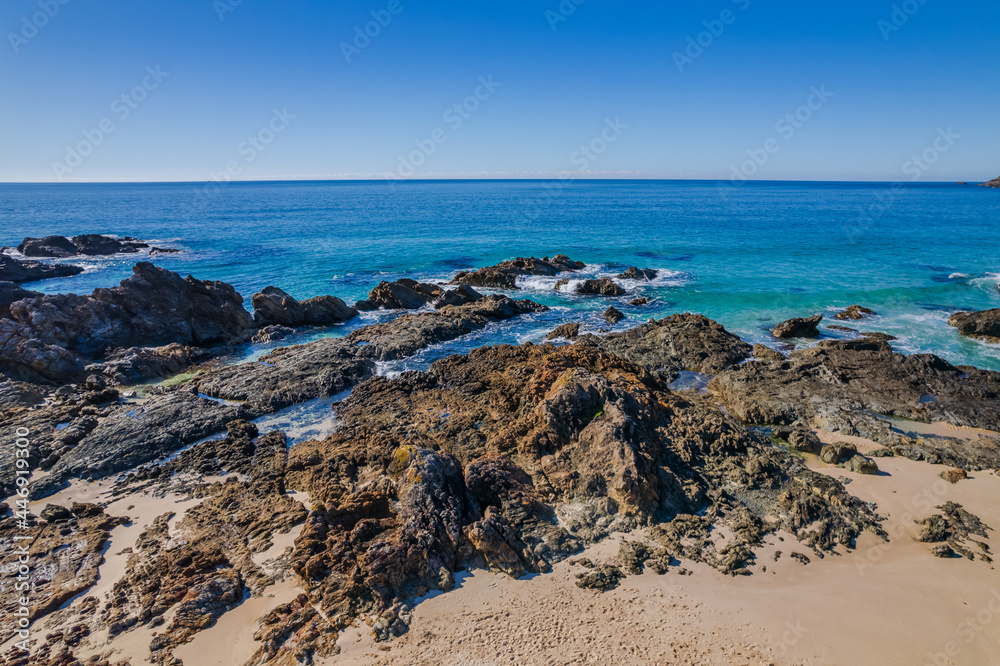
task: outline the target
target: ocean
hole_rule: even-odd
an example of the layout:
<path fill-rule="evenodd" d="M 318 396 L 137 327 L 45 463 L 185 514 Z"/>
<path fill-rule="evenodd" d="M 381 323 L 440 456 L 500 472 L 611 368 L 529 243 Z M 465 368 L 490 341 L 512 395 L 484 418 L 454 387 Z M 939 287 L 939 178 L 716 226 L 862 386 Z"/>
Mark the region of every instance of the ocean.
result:
<path fill-rule="evenodd" d="M 953 363 L 1000 370 L 1000 346 L 962 338 L 945 322 L 954 311 L 1000 307 L 1000 190 L 950 184 L 754 182 L 735 187 L 700 181 L 568 181 L 301 182 L 205 184 L 0 184 L 0 245 L 15 246 L 26 236 L 102 233 L 132 236 L 185 251 L 181 254 L 153 256 L 153 263 L 185 275 L 230 282 L 246 297 L 272 284 L 300 299 L 328 293 L 353 303 L 381 281 L 406 277 L 423 281 L 447 281 L 459 270 L 477 268 L 517 256 L 566 254 L 587 264 L 582 276 L 613 275 L 632 265 L 661 272 L 652 283 L 626 282 L 628 294 L 619 298 L 587 297 L 554 292 L 554 279 L 527 278 L 516 295 L 551 305 L 552 311 L 502 323 L 484 332 L 430 349 L 385 371 L 424 367 L 438 358 L 486 344 L 538 342 L 560 322 L 581 321 L 587 330 L 623 329 L 677 312 L 703 313 L 750 342 L 776 343 L 768 333 L 773 325 L 790 317 L 823 314 L 827 322 L 896 335 L 895 349 L 904 353 L 935 353 Z M 137 256 L 67 260 L 88 267 L 83 275 L 25 285 L 38 291 L 88 293 L 95 288 L 113 286 L 129 275 Z M 390 315 L 368 312 L 355 321 L 330 330 L 304 332 L 295 342 L 343 333 Z M 832 314 L 854 303 L 875 309 L 877 315 L 860 322 L 833 322 Z M 612 328 L 600 315 L 611 304 L 627 317 Z M 651 300 L 644 308 L 627 305 L 641 295 Z M 262 354 L 267 348 L 247 347 L 245 358 Z M 829 337 L 846 335 L 823 329 Z"/>

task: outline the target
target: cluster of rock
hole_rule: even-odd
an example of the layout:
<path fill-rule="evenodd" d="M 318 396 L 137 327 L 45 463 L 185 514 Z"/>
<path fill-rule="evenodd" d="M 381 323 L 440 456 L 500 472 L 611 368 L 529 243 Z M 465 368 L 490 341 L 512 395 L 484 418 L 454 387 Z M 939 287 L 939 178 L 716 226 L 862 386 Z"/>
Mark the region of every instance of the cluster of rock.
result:
<path fill-rule="evenodd" d="M 358 310 L 397 309 L 419 309 L 429 304 L 438 309 L 451 305 L 461 305 L 479 300 L 483 296 L 467 285 L 461 285 L 454 289 L 448 290 L 434 284 L 422 283 L 408 279 L 403 279 L 393 282 L 383 281 L 371 291 L 366 299 L 357 302 L 355 306 Z"/>
<path fill-rule="evenodd" d="M 13 283 L 17 284 L 61 277 L 68 277 L 80 274 L 85 270 L 81 267 L 58 263 L 53 264 L 24 260 L 19 260 L 4 253 L 0 253 L 0 284 L 7 283 Z"/>
<path fill-rule="evenodd" d="M 59 258 L 77 256 L 108 256 L 116 254 L 134 254 L 147 249 L 150 254 L 163 253 L 176 253 L 180 250 L 168 248 L 151 248 L 149 244 L 132 237 L 117 238 L 112 236 L 93 234 L 86 234 L 69 238 L 62 236 L 50 236 L 42 238 L 26 238 L 16 248 L 24 257 L 40 257 Z"/>
<path fill-rule="evenodd" d="M 516 279 L 520 276 L 554 276 L 559 273 L 577 271 L 585 267 L 585 263 L 572 260 L 565 255 L 560 254 L 551 258 L 547 257 L 542 259 L 532 258 L 518 258 L 502 262 L 496 265 L 479 269 L 473 272 L 460 272 L 454 277 L 453 283 L 475 287 L 503 289 L 517 289 Z"/>

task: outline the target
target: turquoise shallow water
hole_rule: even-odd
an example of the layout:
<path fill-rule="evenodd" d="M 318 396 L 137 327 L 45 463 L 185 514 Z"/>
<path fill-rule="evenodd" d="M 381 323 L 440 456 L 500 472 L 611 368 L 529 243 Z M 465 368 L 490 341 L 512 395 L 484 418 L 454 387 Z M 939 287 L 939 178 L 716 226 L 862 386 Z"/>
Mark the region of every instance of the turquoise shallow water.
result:
<path fill-rule="evenodd" d="M 173 271 L 232 283 L 246 297 L 271 283 L 300 298 L 329 293 L 353 302 L 383 279 L 445 280 L 459 270 L 492 264 L 515 256 L 565 254 L 588 263 L 587 274 L 615 274 L 628 265 L 657 268 L 664 273 L 652 284 L 630 283 L 628 296 L 618 299 L 561 296 L 551 291 L 552 280 L 527 280 L 520 294 L 556 307 L 555 311 L 505 323 L 467 339 L 429 350 L 395 369 L 419 367 L 444 355 L 488 343 L 536 340 L 561 321 L 582 319 L 595 329 L 605 326 L 598 314 L 613 303 L 629 316 L 617 329 L 682 310 L 707 314 L 750 341 L 772 342 L 766 330 L 782 319 L 816 313 L 831 314 L 854 302 L 873 308 L 879 316 L 850 326 L 896 334 L 900 352 L 934 352 L 953 362 L 1000 370 L 1000 347 L 960 338 L 945 322 L 954 310 L 1000 307 L 1000 191 L 947 184 L 925 184 L 894 188 L 886 183 L 752 183 L 722 190 L 713 182 L 586 181 L 558 184 L 539 182 L 436 182 L 400 183 L 233 183 L 211 193 L 193 184 L 122 184 L 0 185 L 0 245 L 15 245 L 26 236 L 108 233 L 133 236 L 184 249 L 185 254 L 155 257 L 154 262 Z M 134 256 L 80 261 L 89 271 L 80 276 L 28 285 L 39 291 L 85 293 L 128 277 Z M 652 299 L 650 307 L 630 308 L 626 303 L 639 295 Z M 367 315 L 356 326 L 383 315 Z"/>

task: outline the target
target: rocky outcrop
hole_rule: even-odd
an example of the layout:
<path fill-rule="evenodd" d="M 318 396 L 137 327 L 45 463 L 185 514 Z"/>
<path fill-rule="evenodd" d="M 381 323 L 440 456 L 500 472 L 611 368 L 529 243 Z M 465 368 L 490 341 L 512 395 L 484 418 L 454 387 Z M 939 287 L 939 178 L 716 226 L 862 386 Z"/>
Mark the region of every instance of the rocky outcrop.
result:
<path fill-rule="evenodd" d="M 817 327 L 822 318 L 821 314 L 807 318 L 794 318 L 781 323 L 772 329 L 772 335 L 776 338 L 819 337 L 820 333 Z"/>
<path fill-rule="evenodd" d="M 331 296 L 319 296 L 302 301 L 298 301 L 279 288 L 269 286 L 252 297 L 255 324 L 260 327 L 275 325 L 290 327 L 313 326 L 328 326 L 346 321 L 358 315 L 358 310 L 347 305 L 341 299 Z"/>
<path fill-rule="evenodd" d="M 211 358 L 212 353 L 206 349 L 173 343 L 160 347 L 137 347 L 113 350 L 107 354 L 104 360 L 100 363 L 87 366 L 86 371 L 100 373 L 111 385 L 133 385 L 149 379 L 166 378 L 177 374 Z"/>
<path fill-rule="evenodd" d="M 858 320 L 863 318 L 867 315 L 872 315 L 876 314 L 873 310 L 859 305 L 852 305 L 837 314 L 833 317 L 838 320 Z"/>
<path fill-rule="evenodd" d="M 382 282 L 370 292 L 366 300 L 358 301 L 355 306 L 359 310 L 365 311 L 380 309 L 418 309 L 444 295 L 444 290 L 437 285 L 420 283 L 409 279 L 402 279 L 394 282 Z"/>
<path fill-rule="evenodd" d="M 960 312 L 953 315 L 948 319 L 948 324 L 958 329 L 959 333 L 965 336 L 983 340 L 989 342 L 1000 343 L 1000 309 L 993 309 L 984 311 L 968 312 Z"/>
<path fill-rule="evenodd" d="M 1000 188 L 1000 178 L 998 178 L 991 181 L 982 184 L 983 186 L 995 188 Z"/>
<path fill-rule="evenodd" d="M 642 268 L 642 269 L 632 266 L 625 271 L 617 275 L 617 278 L 621 279 L 644 280 L 652 280 L 656 278 L 658 274 L 657 270 L 646 268 Z"/>
<path fill-rule="evenodd" d="M 689 314 L 677 314 L 666 319 L 656 320 L 629 330 L 600 337 L 590 335 L 583 337 L 586 343 L 629 360 L 662 377 L 667 381 L 673 381 L 682 370 L 713 374 L 744 360 L 752 354 L 751 346 L 726 331 L 722 325 L 701 315 Z"/>
<path fill-rule="evenodd" d="M 937 356 L 925 354 L 906 356 L 896 354 L 886 342 L 865 340 L 847 341 L 828 340 L 811 349 L 794 350 L 784 362 L 744 364 L 724 370 L 709 384 L 734 414 L 748 423 L 762 425 L 805 423 L 843 434 L 868 438 L 894 449 L 900 455 L 972 469 L 1000 468 L 1000 443 L 977 437 L 970 439 L 961 436 L 928 438 L 916 442 L 893 427 L 888 417 L 924 422 L 942 422 L 996 431 L 1000 430 L 1000 373 L 953 366 Z"/>
<path fill-rule="evenodd" d="M 0 281 L 19 283 L 33 282 L 53 278 L 74 276 L 83 272 L 84 268 L 65 264 L 55 263 L 51 264 L 34 261 L 22 261 L 0 252 Z"/>
<path fill-rule="evenodd" d="M 605 277 L 596 279 L 587 279 L 576 285 L 575 292 L 579 294 L 590 295 L 613 296 L 620 296 L 626 293 L 625 289 L 619 284 L 610 278 Z"/>
<path fill-rule="evenodd" d="M 605 320 L 610 324 L 615 324 L 624 319 L 625 315 L 620 311 L 613 307 L 609 307 L 602 315 Z"/>
<path fill-rule="evenodd" d="M 810 472 L 799 461 L 716 409 L 683 400 L 639 366 L 583 343 L 568 346 L 534 345 L 489 347 L 439 361 L 426 373 L 409 372 L 393 380 L 377 377 L 358 385 L 337 410 L 340 428 L 325 441 L 300 443 L 290 452 L 288 485 L 308 493 L 315 507 L 296 543 L 293 563 L 307 596 L 278 608 L 262 622 L 260 661 L 334 654 L 336 631 L 362 614 L 374 617 L 375 636 L 384 638 L 405 629 L 404 600 L 454 585 L 453 573 L 474 563 L 512 574 L 549 570 L 554 562 L 615 531 L 629 531 L 641 525 L 669 527 L 684 517 L 706 536 L 695 540 L 693 528 L 663 533 L 664 548 L 734 574 L 744 569 L 766 533 L 785 528 L 819 551 L 850 545 L 862 529 L 884 534 L 871 510 L 830 477 Z M 723 546 L 708 536 L 713 524 L 727 524 L 735 536 Z M 291 646 L 284 637 L 293 635 L 310 637 Z"/>
<path fill-rule="evenodd" d="M 918 538 L 922 543 L 941 544 L 948 548 L 934 554 L 940 557 L 953 557 L 957 554 L 971 560 L 977 559 L 992 564 L 991 549 L 986 541 L 992 528 L 985 524 L 976 516 L 967 511 L 962 505 L 950 501 L 936 508 L 942 512 L 917 522 L 924 528 Z"/>
<path fill-rule="evenodd" d="M 453 305 L 457 306 L 478 301 L 483 296 L 470 287 L 465 285 L 461 285 L 457 288 L 452 290 L 448 290 L 434 301 L 434 307 L 440 309 L 446 306 Z"/>
<path fill-rule="evenodd" d="M 753 354 L 755 358 L 766 361 L 783 361 L 785 357 L 779 352 L 763 344 L 757 344 L 753 346 Z"/>
<path fill-rule="evenodd" d="M 242 297 L 228 284 L 183 277 L 147 263 L 138 263 L 134 268 L 134 274 L 115 288 L 95 290 L 89 297 L 70 294 L 40 296 L 19 301 L 11 305 L 10 322 L 0 321 L 0 368 L 16 376 L 34 375 L 53 381 L 71 381 L 75 374 L 44 362 L 55 355 L 60 366 L 77 365 L 80 357 L 99 360 L 111 349 L 174 344 L 204 347 L 240 339 L 252 325 L 252 318 L 242 306 Z M 15 353 L 20 348 L 28 349 L 28 357 Z"/>
<path fill-rule="evenodd" d="M 48 344 L 35 338 L 33 330 L 28 326 L 19 324 L 9 319 L 0 319 L 0 369 L 15 380 L 48 383 L 65 383 L 80 380 L 85 374 L 87 359 L 56 344 Z M 24 301 L 15 303 L 15 308 Z"/>
<path fill-rule="evenodd" d="M 147 243 L 131 237 L 117 238 L 112 236 L 93 234 L 88 234 L 68 238 L 61 236 L 50 236 L 43 238 L 26 238 L 17 248 L 20 253 L 27 257 L 66 257 L 79 255 L 94 256 L 105 256 L 117 254 L 134 254 L 150 247 Z M 160 252 L 176 252 L 176 250 L 161 248 L 154 248 Z"/>
<path fill-rule="evenodd" d="M 43 296 L 40 292 L 31 291 L 22 288 L 16 283 L 9 281 L 0 281 L 0 319 L 9 317 L 10 313 L 10 305 L 15 302 L 28 298 Z"/>
<path fill-rule="evenodd" d="M 586 266 L 583 262 L 575 261 L 564 255 L 559 254 L 551 258 L 547 257 L 539 259 L 533 257 L 527 258 L 518 258 L 502 262 L 498 265 L 482 268 L 474 272 L 459 272 L 452 282 L 469 286 L 502 289 L 517 289 L 516 279 L 521 276 L 553 276 L 562 272 L 571 272 L 579 270 Z"/>
<path fill-rule="evenodd" d="M 554 329 L 546 336 L 545 340 L 554 340 L 559 339 L 574 340 L 579 336 L 580 328 L 580 323 L 567 323 L 559 326 Z"/>

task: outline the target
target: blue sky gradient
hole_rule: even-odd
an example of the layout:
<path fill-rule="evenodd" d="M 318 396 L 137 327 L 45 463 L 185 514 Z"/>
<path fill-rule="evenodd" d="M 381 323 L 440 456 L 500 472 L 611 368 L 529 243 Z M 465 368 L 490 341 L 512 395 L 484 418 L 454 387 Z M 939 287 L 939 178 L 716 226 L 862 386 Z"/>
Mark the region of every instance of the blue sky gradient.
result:
<path fill-rule="evenodd" d="M 0 181 L 137 181 L 306 178 L 586 177 L 844 180 L 987 180 L 1000 175 L 997 111 L 1000 106 L 1000 5 L 994 2 L 846 1 L 835 3 L 747 0 L 682 3 L 594 0 L 444 2 L 431 0 L 173 0 L 161 3 L 90 0 L 7 0 L 0 8 L 0 78 L 4 92 L 0 108 Z M 375 17 L 385 25 L 368 25 L 375 38 L 354 40 Z M 925 154 L 933 159 L 914 173 L 912 158 Z"/>

